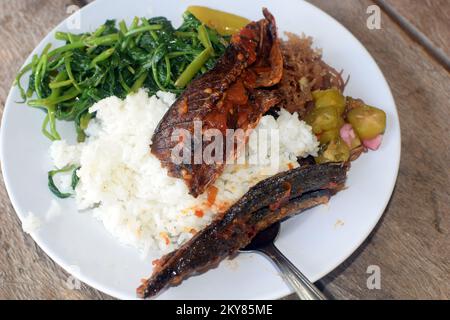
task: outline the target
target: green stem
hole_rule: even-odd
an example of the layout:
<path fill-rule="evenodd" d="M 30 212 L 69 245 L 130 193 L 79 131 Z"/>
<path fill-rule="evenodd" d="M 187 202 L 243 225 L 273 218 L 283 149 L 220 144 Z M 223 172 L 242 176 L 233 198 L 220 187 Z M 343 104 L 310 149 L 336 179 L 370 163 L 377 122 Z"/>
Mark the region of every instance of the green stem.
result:
<path fill-rule="evenodd" d="M 187 55 L 191 53 L 187 52 L 184 52 L 178 51 L 180 52 L 170 52 L 167 54 L 168 58 L 175 58 L 181 56 Z"/>
<path fill-rule="evenodd" d="M 55 59 L 48 64 L 48 71 L 52 71 L 57 69 L 62 65 L 64 64 L 64 56 L 63 58 L 62 56 Z"/>
<path fill-rule="evenodd" d="M 94 58 L 91 63 L 90 66 L 92 68 L 96 67 L 98 63 L 108 59 L 115 51 L 115 48 L 111 48 L 104 51 Z"/>
<path fill-rule="evenodd" d="M 82 37 L 74 34 L 69 33 L 68 35 L 69 41 L 70 43 L 74 43 L 81 40 Z"/>
<path fill-rule="evenodd" d="M 61 140 L 61 138 L 56 128 L 55 113 L 54 107 L 48 109 L 48 115 L 50 128 L 50 132 L 53 137 L 53 140 Z"/>
<path fill-rule="evenodd" d="M 132 66 L 127 66 L 127 68 L 130 72 L 130 73 L 134 75 L 136 73 L 135 69 L 132 68 Z"/>
<path fill-rule="evenodd" d="M 128 31 L 128 29 L 124 20 L 123 20 L 119 22 L 119 29 L 124 36 Z"/>
<path fill-rule="evenodd" d="M 190 81 L 198 72 L 210 57 L 211 55 L 211 48 L 207 48 L 201 52 L 186 68 L 176 81 L 175 86 L 179 88 L 184 88 Z"/>
<path fill-rule="evenodd" d="M 106 29 L 106 25 L 104 24 L 102 25 L 95 30 L 93 34 L 94 37 L 98 37 L 101 36 Z"/>
<path fill-rule="evenodd" d="M 49 88 L 52 89 L 54 89 L 64 87 L 71 85 L 72 85 L 73 81 L 70 79 L 68 80 L 57 82 L 52 82 L 49 84 Z"/>
<path fill-rule="evenodd" d="M 171 79 L 171 69 L 170 58 L 166 54 L 164 58 L 165 59 L 166 71 L 166 78 L 164 84 L 164 86 L 166 86 L 170 83 Z"/>
<path fill-rule="evenodd" d="M 127 39 L 127 36 L 123 42 L 122 42 L 121 46 L 121 50 L 123 51 L 127 48 L 128 48 L 130 41 L 131 38 L 129 36 Z M 129 28 L 129 31 L 127 31 L 127 33 L 129 32 L 136 28 L 139 22 L 139 19 L 136 17 L 135 17 L 132 22 Z"/>
<path fill-rule="evenodd" d="M 42 98 L 43 94 L 42 93 L 41 86 L 41 82 L 44 74 L 45 74 L 48 57 L 47 54 L 44 53 L 40 59 L 40 60 L 36 68 L 34 81 L 35 91 L 38 98 Z"/>
<path fill-rule="evenodd" d="M 22 103 L 26 102 L 27 97 L 27 93 L 26 92 L 22 86 L 20 81 L 23 75 L 29 71 L 32 70 L 32 65 L 31 63 L 27 65 L 26 65 L 17 75 L 14 81 L 13 85 L 17 85 L 19 89 L 21 97 L 23 100 L 24 101 L 20 103 Z"/>
<path fill-rule="evenodd" d="M 29 106 L 36 107 L 55 105 L 56 105 L 62 102 L 75 98 L 80 92 L 77 88 L 73 87 L 65 93 L 65 94 L 54 99 L 50 98 L 31 100 L 28 103 Z"/>
<path fill-rule="evenodd" d="M 150 25 L 141 27 L 128 31 L 125 35 L 125 37 L 127 37 L 148 31 L 159 30 L 162 28 L 162 25 Z"/>
<path fill-rule="evenodd" d="M 49 114 L 47 113 L 44 119 L 43 123 L 41 127 L 41 131 L 49 140 L 53 141 L 55 140 L 51 133 L 49 132 L 48 132 L 47 128 L 49 121 Z"/>
<path fill-rule="evenodd" d="M 203 24 L 198 27 L 198 37 L 200 41 L 205 48 L 206 49 L 210 48 L 211 50 L 211 54 L 214 55 L 214 52 L 212 44 L 205 26 Z"/>
<path fill-rule="evenodd" d="M 145 72 L 138 78 L 132 86 L 130 90 L 130 92 L 134 93 L 138 91 L 142 86 L 147 77 L 147 73 Z"/>
<path fill-rule="evenodd" d="M 131 88 L 128 86 L 123 78 L 122 72 L 119 71 L 119 82 L 127 94 L 131 91 Z"/>
<path fill-rule="evenodd" d="M 65 68 L 68 76 L 71 81 L 72 79 L 72 82 L 75 88 L 81 92 L 81 89 L 76 81 L 72 72 L 71 63 L 72 58 L 71 57 L 69 54 L 66 54 L 64 59 L 65 61 Z"/>
<path fill-rule="evenodd" d="M 82 36 L 71 33 L 65 32 L 59 32 L 59 31 L 55 33 L 55 39 L 58 40 L 65 41 L 69 41 L 70 43 L 74 43 L 78 41 L 80 41 L 81 37 Z"/>
<path fill-rule="evenodd" d="M 179 31 L 175 31 L 175 36 L 184 37 L 195 37 L 198 35 L 194 32 L 187 32 Z"/>
<path fill-rule="evenodd" d="M 152 72 L 153 78 L 158 87 L 161 91 L 165 91 L 165 87 L 161 84 L 159 80 L 157 67 L 158 67 L 157 63 L 153 62 L 152 65 Z"/>
<path fill-rule="evenodd" d="M 114 43 L 118 41 L 119 39 L 120 38 L 118 33 L 113 33 L 115 34 L 104 35 L 106 36 L 98 37 L 94 38 L 90 37 L 85 40 L 84 43 L 89 46 L 94 46 L 109 45 Z"/>

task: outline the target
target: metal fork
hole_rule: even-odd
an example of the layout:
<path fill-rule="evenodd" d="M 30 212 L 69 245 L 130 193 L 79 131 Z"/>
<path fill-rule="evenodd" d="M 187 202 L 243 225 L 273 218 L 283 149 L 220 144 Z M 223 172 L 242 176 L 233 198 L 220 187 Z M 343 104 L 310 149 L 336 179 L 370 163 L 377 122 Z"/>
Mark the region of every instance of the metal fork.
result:
<path fill-rule="evenodd" d="M 326 298 L 318 288 L 311 282 L 278 250 L 274 244 L 274 242 L 280 230 L 280 223 L 278 222 L 257 234 L 250 244 L 246 247 L 240 250 L 240 252 L 257 252 L 262 253 L 267 257 L 271 259 L 278 269 L 285 282 L 289 284 L 301 300 L 326 300 Z"/>

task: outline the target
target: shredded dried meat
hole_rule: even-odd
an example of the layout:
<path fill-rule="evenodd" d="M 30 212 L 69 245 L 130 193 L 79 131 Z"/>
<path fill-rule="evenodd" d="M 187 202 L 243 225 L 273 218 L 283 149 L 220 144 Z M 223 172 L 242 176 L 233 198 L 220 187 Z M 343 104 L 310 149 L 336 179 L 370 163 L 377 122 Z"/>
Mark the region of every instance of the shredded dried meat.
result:
<path fill-rule="evenodd" d="M 338 88 L 341 92 L 344 90 L 345 84 L 340 73 L 327 64 L 323 61 L 321 51 L 312 49 L 312 38 L 303 36 L 301 37 L 292 33 L 286 33 L 287 40 L 281 41 L 281 46 L 284 59 L 283 77 L 277 86 L 278 92 L 282 99 L 282 106 L 290 112 L 298 112 L 301 117 L 305 115 L 312 102 L 312 96 L 311 91 L 328 89 L 333 87 Z"/>

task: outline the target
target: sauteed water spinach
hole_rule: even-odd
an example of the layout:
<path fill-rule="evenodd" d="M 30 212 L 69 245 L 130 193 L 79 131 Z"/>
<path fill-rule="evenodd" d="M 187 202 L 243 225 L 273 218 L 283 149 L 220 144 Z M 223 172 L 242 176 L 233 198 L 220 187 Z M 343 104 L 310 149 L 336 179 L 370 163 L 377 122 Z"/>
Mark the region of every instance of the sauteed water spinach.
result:
<path fill-rule="evenodd" d="M 84 142 L 86 129 L 91 118 L 95 116 L 87 111 L 96 102 L 106 97 L 115 96 L 122 98 L 142 87 L 146 87 L 152 96 L 158 89 L 178 94 L 196 76 L 209 70 L 223 53 L 229 41 L 229 36 L 221 34 L 204 24 L 188 11 L 183 14 L 183 24 L 176 30 L 165 17 L 157 17 L 149 19 L 135 17 L 129 26 L 123 21 L 109 20 L 91 33 L 76 34 L 65 32 L 56 32 L 55 39 L 65 41 L 65 45 L 52 50 L 51 43 L 47 45 L 40 55 L 34 55 L 31 62 L 20 71 L 16 78 L 15 83 L 19 88 L 23 99 L 32 107 L 43 109 L 47 113 L 41 129 L 43 134 L 51 140 L 61 139 L 56 127 L 56 120 L 74 121 L 78 140 Z M 28 88 L 21 86 L 21 78 L 30 72 Z"/>

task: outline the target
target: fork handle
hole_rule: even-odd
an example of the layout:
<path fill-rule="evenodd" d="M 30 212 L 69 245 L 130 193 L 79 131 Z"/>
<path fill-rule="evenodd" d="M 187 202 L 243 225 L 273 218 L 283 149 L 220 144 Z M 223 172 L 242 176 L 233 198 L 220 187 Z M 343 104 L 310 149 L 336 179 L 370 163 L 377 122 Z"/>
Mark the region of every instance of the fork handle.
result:
<path fill-rule="evenodd" d="M 327 300 L 320 290 L 301 273 L 273 244 L 269 245 L 259 249 L 262 252 L 273 261 L 278 268 L 283 278 L 295 291 L 298 296 L 301 300 Z"/>

